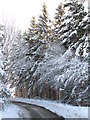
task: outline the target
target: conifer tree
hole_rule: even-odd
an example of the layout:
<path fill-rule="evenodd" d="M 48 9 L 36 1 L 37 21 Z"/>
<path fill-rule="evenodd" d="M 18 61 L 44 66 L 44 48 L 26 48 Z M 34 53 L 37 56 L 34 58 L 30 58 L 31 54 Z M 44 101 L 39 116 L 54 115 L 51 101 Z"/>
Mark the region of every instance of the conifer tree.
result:
<path fill-rule="evenodd" d="M 1 106 L 0 106 L 0 110 L 4 110 L 4 107 L 6 105 L 7 101 L 6 101 L 6 98 L 10 97 L 10 92 L 7 89 L 6 85 L 4 84 L 5 83 L 5 79 L 6 79 L 6 72 L 4 71 L 4 68 L 5 66 L 4 66 L 5 59 L 3 54 L 4 51 L 3 51 L 3 45 L 5 44 L 3 43 L 5 39 L 5 33 L 4 33 L 5 26 L 2 25 L 0 25 L 0 104 Z M 2 51 L 3 51 L 3 52 Z"/>
<path fill-rule="evenodd" d="M 36 27 L 37 27 L 36 22 L 36 18 L 33 16 L 30 22 L 30 27 L 29 27 L 27 32 L 26 33 L 26 37 L 27 35 L 26 39 L 29 43 L 30 42 L 35 39 L 37 38 L 35 38 L 37 30 Z"/>
<path fill-rule="evenodd" d="M 50 21 L 48 15 L 46 4 L 44 3 L 42 11 L 42 15 L 40 15 L 38 21 L 39 21 L 38 24 L 38 36 L 39 34 L 38 38 L 40 41 L 45 42 L 47 40 L 49 40 L 49 26 L 50 28 L 49 23 Z"/>
<path fill-rule="evenodd" d="M 31 47 L 35 45 L 38 41 L 37 36 L 38 38 L 37 29 L 36 19 L 33 15 L 30 25 L 29 32 L 29 39 L 30 45 Z"/>
<path fill-rule="evenodd" d="M 58 39 L 60 35 L 59 36 L 59 32 L 61 28 L 60 28 L 62 21 L 62 19 L 61 19 L 64 14 L 64 6 L 61 4 L 59 4 L 58 8 L 56 10 L 55 17 L 54 30 L 54 39 L 57 40 L 58 40 Z"/>
<path fill-rule="evenodd" d="M 64 7 L 67 11 L 63 16 L 62 18 L 61 16 L 61 24 L 60 26 L 58 22 L 57 26 L 59 26 L 59 29 L 57 30 L 57 28 L 54 29 L 57 31 L 58 31 L 58 39 L 60 42 L 61 40 L 61 44 L 62 44 L 67 48 L 73 45 L 81 38 L 82 38 L 85 33 L 86 29 L 85 30 L 81 28 L 78 27 L 80 27 L 82 22 L 85 23 L 81 26 L 85 28 L 85 27 L 87 23 L 87 19 L 86 22 L 84 18 L 87 14 L 84 10 L 84 6 L 82 4 L 78 4 L 78 2 L 76 1 L 71 1 L 69 2 L 65 2 Z M 60 14 L 59 11 L 58 14 Z"/>

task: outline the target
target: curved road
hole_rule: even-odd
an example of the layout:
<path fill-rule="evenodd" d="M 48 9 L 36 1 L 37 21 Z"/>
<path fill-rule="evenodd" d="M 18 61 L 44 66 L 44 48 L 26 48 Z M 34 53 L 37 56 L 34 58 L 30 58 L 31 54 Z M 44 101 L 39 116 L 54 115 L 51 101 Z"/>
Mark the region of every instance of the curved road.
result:
<path fill-rule="evenodd" d="M 48 118 L 45 120 L 64 120 L 64 118 L 59 116 L 54 113 L 50 112 L 50 111 L 45 109 L 45 108 L 34 105 L 29 104 L 25 103 L 17 102 L 12 102 L 13 104 L 18 105 L 18 106 L 27 110 L 28 110 L 29 113 L 31 118 L 29 119 L 32 120 L 43 120 L 43 118 Z M 37 119 L 38 118 L 40 119 Z"/>

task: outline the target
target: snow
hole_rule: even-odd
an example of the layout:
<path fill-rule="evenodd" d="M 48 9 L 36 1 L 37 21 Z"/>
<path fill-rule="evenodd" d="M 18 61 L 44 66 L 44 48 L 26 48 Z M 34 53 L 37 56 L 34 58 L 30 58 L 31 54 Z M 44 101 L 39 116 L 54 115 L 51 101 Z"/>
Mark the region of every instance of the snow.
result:
<path fill-rule="evenodd" d="M 16 105 L 10 104 L 8 104 L 8 107 L 7 105 L 4 111 L 0 111 L 0 120 L 3 118 L 30 118 L 30 116 L 27 110 L 23 108 Z"/>
<path fill-rule="evenodd" d="M 3 62 L 4 58 L 2 52 L 0 50 L 0 68 L 3 68 Z M 3 73 L 1 71 L 3 70 L 0 70 L 0 73 Z"/>
<path fill-rule="evenodd" d="M 80 52 L 81 48 L 83 48 L 83 52 L 82 56 L 86 58 L 88 58 L 89 54 L 87 49 L 89 46 L 88 37 L 83 36 L 81 39 L 83 41 L 84 38 L 85 40 L 84 45 L 83 43 L 79 44 L 79 45 L 76 50 L 76 54 L 75 52 L 76 56 L 80 56 Z"/>
<path fill-rule="evenodd" d="M 3 37 L 0 33 L 0 41 Z"/>
<path fill-rule="evenodd" d="M 2 117 L 3 118 L 19 118 L 18 112 L 19 110 L 20 109 L 16 106 L 11 104 L 9 105 L 7 106 L 9 107 L 5 107 L 7 108 L 3 111 L 1 111 Z"/>
<path fill-rule="evenodd" d="M 11 96 L 12 94 L 13 99 L 15 96 L 15 90 L 16 88 L 15 87 L 11 88 L 10 85 L 11 87 L 11 83 L 8 83 L 7 86 L 8 91 L 9 89 Z"/>
<path fill-rule="evenodd" d="M 74 31 L 68 36 L 71 37 L 72 35 L 76 35 L 77 33 L 76 29 L 75 31 Z"/>
<path fill-rule="evenodd" d="M 1 47 L 2 48 L 0 45 L 0 79 L 1 81 L 1 76 L 4 76 L 5 72 L 3 70 L 4 65 L 3 64 L 4 59 L 3 55 Z M 2 32 L 1 30 L 0 33 Z M 1 44 L 1 40 L 0 42 Z M 3 38 L 2 37 L 2 39 L 3 39 Z"/>
<path fill-rule="evenodd" d="M 86 107 L 75 106 L 71 106 L 66 104 L 62 104 L 55 101 L 51 101 L 41 100 L 31 99 L 17 98 L 8 99 L 11 101 L 24 102 L 25 103 L 37 105 L 45 108 L 55 113 L 60 116 L 63 116 L 65 118 L 88 118 L 88 109 L 90 108 Z"/>
<path fill-rule="evenodd" d="M 85 0 L 84 5 L 85 8 L 84 8 L 87 13 L 88 13 L 88 3 L 89 5 L 88 0 Z"/>
<path fill-rule="evenodd" d="M 26 81 L 26 80 L 29 81 L 30 75 L 28 71 L 33 72 L 34 72 L 32 76 L 36 78 L 39 72 L 41 74 L 40 79 L 38 79 L 36 85 L 38 82 L 41 86 L 44 81 L 48 79 L 51 83 L 53 81 L 55 84 L 52 86 L 59 87 L 60 87 L 61 90 L 66 90 L 67 93 L 69 85 L 71 88 L 72 86 L 70 93 L 69 91 L 69 95 L 67 94 L 66 94 L 69 98 L 73 96 L 74 95 L 78 96 L 76 99 L 76 101 L 81 99 L 81 95 L 83 95 L 88 90 L 90 86 L 88 88 L 86 83 L 86 86 L 85 84 L 83 90 L 80 91 L 79 84 L 82 83 L 80 84 L 87 82 L 88 78 L 88 65 L 87 61 L 80 61 L 79 59 L 81 51 L 83 52 L 82 56 L 86 58 L 88 57 L 87 47 L 88 48 L 89 47 L 87 38 L 86 36 L 86 40 L 84 35 L 81 39 L 80 39 L 80 43 L 76 43 L 74 44 L 76 51 L 72 51 L 70 48 L 66 51 L 63 51 L 62 53 L 61 46 L 62 45 L 55 45 L 49 46 L 50 48 L 45 52 L 45 56 L 44 60 L 39 63 L 37 62 L 39 61 L 34 62 L 34 56 L 31 58 L 27 56 L 29 47 L 23 39 L 22 40 L 22 41 L 11 36 L 10 39 L 10 41 L 15 39 L 14 43 L 8 46 L 8 43 L 7 43 L 3 46 L 7 46 L 6 49 L 8 49 L 9 53 L 7 63 L 8 61 L 8 64 L 12 65 L 12 67 L 7 66 L 7 71 L 10 67 L 11 72 L 15 71 L 17 75 L 17 76 L 15 76 L 12 74 L 10 75 L 12 76 L 8 76 L 8 87 L 13 95 L 14 97 L 15 89 L 16 89 L 14 85 L 12 89 L 9 87 L 13 84 L 11 83 L 13 82 L 9 81 L 9 78 L 13 79 L 12 75 L 13 76 L 14 76 L 14 79 L 20 83 L 20 79 L 18 79 L 18 75 L 19 76 L 22 75 L 22 78 L 25 77 L 25 81 L 23 80 L 22 80 L 24 85 Z M 46 108 L 51 110 L 51 111 L 55 112 L 59 115 L 63 115 L 65 117 L 81 117 L 86 117 L 88 112 L 85 112 L 87 111 L 87 107 L 75 107 L 53 102 L 49 101 L 44 101 L 26 100 L 31 102 L 34 104 L 40 105 Z M 66 43 L 68 41 L 67 36 L 72 37 L 72 35 L 76 35 L 77 34 L 77 30 L 71 31 L 71 33 L 70 35 L 70 31 L 66 32 L 68 29 L 67 27 L 62 28 L 60 32 L 60 34 L 63 30 L 64 34 L 60 36 L 60 39 L 62 39 L 62 44 Z M 64 20 L 66 15 L 66 20 L 61 24 L 63 25 L 70 24 L 68 23 L 74 24 L 73 22 L 72 13 L 67 10 L 69 9 L 68 7 L 64 10 L 66 10 L 66 12 L 63 18 Z M 0 80 L 1 80 L 5 73 L 4 74 L 3 67 L 3 62 L 4 60 L 2 52 L 0 50 Z M 36 46 L 34 47 L 32 47 L 31 51 L 32 55 L 38 55 L 41 49 L 39 46 L 35 52 L 34 50 Z M 85 16 L 78 26 L 83 26 L 84 22 L 86 22 L 87 18 L 87 16 Z M 3 33 L 1 30 L 0 35 L 0 39 L 3 39 Z M 87 11 L 87 5 L 85 2 L 85 11 Z M 37 39 L 37 36 L 34 36 L 33 39 Z M 30 83 L 28 81 L 27 84 L 28 82 L 30 87 L 31 84 L 31 80 Z M 75 14 L 77 16 L 82 12 Z M 63 83 L 63 87 L 59 85 Z M 45 41 L 41 40 L 42 43 L 45 43 L 43 42 Z M 38 66 L 36 70 L 35 66 Z M 83 44 L 84 39 L 85 39 L 85 42 Z M 67 18 L 66 14 L 69 16 Z M 4 91 L 6 90 L 3 87 Z M 71 109 L 72 107 L 72 111 L 71 112 Z M 72 112 L 73 111 L 76 111 L 74 112 L 76 113 Z M 58 26 L 57 26 L 58 28 L 60 27 Z M 36 86 L 35 86 L 33 87 L 38 87 Z M 65 94 L 63 94 L 64 97 Z M 11 51 L 9 50 L 12 49 Z M 79 91 L 78 89 L 79 87 Z M 64 110 L 64 114 L 63 112 Z"/>

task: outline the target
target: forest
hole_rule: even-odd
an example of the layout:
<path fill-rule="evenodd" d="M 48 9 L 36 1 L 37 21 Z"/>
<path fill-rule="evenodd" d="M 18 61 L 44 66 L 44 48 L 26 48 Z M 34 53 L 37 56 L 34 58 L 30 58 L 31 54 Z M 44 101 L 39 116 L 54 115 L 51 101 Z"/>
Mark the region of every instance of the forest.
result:
<path fill-rule="evenodd" d="M 44 3 L 42 7 L 42 14 L 39 15 L 38 19 L 34 16 L 31 18 L 30 25 L 23 33 L 19 30 L 15 30 L 14 24 L 0 25 L 0 51 L 1 49 L 0 56 L 3 52 L 4 60 L 4 67 L 0 66 L 0 71 L 2 67 L 5 72 L 5 77 L 2 78 L 2 81 L 7 87 L 10 91 L 11 95 L 14 97 L 21 98 L 19 97 L 26 98 L 42 99 L 49 100 L 55 100 L 60 102 L 78 106 L 78 105 L 85 106 L 89 106 L 90 104 L 89 100 L 90 96 L 89 91 L 90 93 L 89 70 L 89 49 L 90 51 L 89 42 L 89 27 L 90 23 L 89 19 L 90 15 L 84 5 L 85 0 L 82 3 L 72 0 L 68 1 L 63 2 L 65 3 L 60 3 L 57 8 L 53 19 L 50 19 L 48 14 L 47 5 Z"/>

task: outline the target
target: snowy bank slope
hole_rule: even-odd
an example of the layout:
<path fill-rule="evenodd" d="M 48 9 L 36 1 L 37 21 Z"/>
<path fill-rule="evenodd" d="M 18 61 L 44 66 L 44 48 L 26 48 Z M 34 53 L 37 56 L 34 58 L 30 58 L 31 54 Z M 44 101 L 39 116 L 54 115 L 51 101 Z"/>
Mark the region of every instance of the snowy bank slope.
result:
<path fill-rule="evenodd" d="M 10 99 L 10 101 L 14 101 L 27 103 L 37 105 L 45 108 L 59 115 L 60 116 L 62 116 L 66 118 L 88 118 L 88 107 L 81 107 L 77 106 L 79 107 L 75 106 L 72 106 L 64 104 L 58 103 L 56 101 L 52 102 L 54 101 L 39 100 L 30 99 L 16 98 L 12 99 L 14 98 Z"/>
<path fill-rule="evenodd" d="M 9 107 L 8 105 L 4 111 L 2 111 L 2 118 L 19 118 L 18 111 L 19 113 L 19 108 L 17 106 L 13 105 L 9 105 Z"/>
<path fill-rule="evenodd" d="M 15 105 L 11 104 L 9 104 L 4 111 L 0 111 L 0 120 L 3 118 L 30 118 L 30 116 L 27 110 L 23 108 L 21 108 Z"/>

